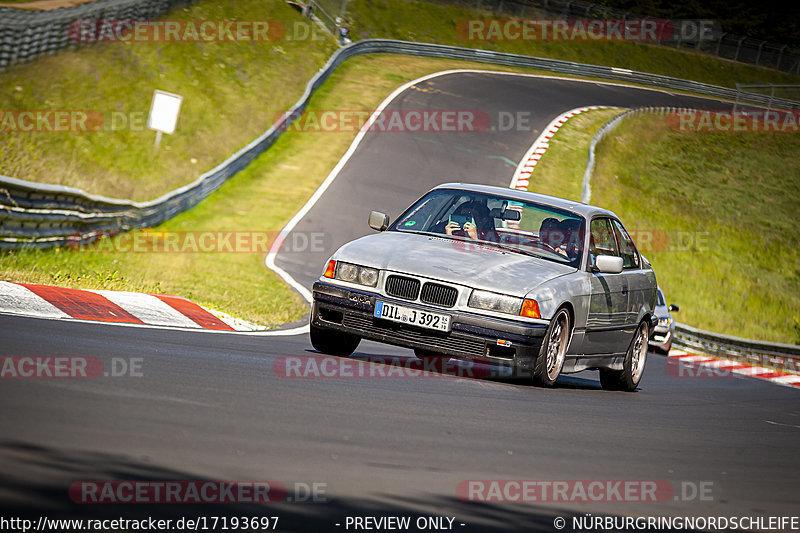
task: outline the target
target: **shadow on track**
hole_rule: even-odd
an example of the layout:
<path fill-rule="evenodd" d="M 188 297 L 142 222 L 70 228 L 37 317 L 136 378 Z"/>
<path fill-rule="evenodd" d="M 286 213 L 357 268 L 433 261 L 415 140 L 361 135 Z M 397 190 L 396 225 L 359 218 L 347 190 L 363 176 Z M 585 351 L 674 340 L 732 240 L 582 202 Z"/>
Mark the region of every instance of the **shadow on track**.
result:
<path fill-rule="evenodd" d="M 317 369 L 325 358 L 334 358 L 333 361 L 352 362 L 368 365 L 383 365 L 384 370 L 377 369 L 371 371 L 372 375 L 389 378 L 393 376 L 399 378 L 417 377 L 422 373 L 441 374 L 443 378 L 452 377 L 483 380 L 517 386 L 534 387 L 529 375 L 513 375 L 513 371 L 507 367 L 451 359 L 445 363 L 440 360 L 426 363 L 414 356 L 391 355 L 359 351 L 348 357 L 329 356 L 311 349 L 306 349 L 307 356 L 317 360 Z M 592 378 L 578 374 L 560 376 L 554 388 L 559 389 L 586 390 L 602 390 L 598 377 Z M 337 363 L 332 366 L 337 369 L 342 367 Z M 364 373 L 369 375 L 370 371 Z"/>
<path fill-rule="evenodd" d="M 557 516 L 568 520 L 564 531 L 571 531 L 571 517 L 576 513 L 524 503 L 510 503 L 500 504 L 460 500 L 456 495 L 449 496 L 426 494 L 422 488 L 416 497 L 401 497 L 377 494 L 369 498 L 339 498 L 334 494 L 327 495 L 327 501 L 310 503 L 238 504 L 91 504 L 77 503 L 70 498 L 69 486 L 77 481 L 217 481 L 149 463 L 146 457 L 140 459 L 90 451 L 61 451 L 15 441 L 0 442 L 0 464 L 3 468 L 0 477 L 0 516 L 6 518 L 15 517 L 37 521 L 41 515 L 49 519 L 136 520 L 151 518 L 155 520 L 206 517 L 279 517 L 278 531 L 307 532 L 346 531 L 346 517 L 409 517 L 412 526 L 404 531 L 422 531 L 414 526 L 419 517 L 454 517 L 452 529 L 467 532 L 483 532 L 554 531 L 553 523 Z M 60 531 L 73 531 L 79 528 L 61 527 Z"/>

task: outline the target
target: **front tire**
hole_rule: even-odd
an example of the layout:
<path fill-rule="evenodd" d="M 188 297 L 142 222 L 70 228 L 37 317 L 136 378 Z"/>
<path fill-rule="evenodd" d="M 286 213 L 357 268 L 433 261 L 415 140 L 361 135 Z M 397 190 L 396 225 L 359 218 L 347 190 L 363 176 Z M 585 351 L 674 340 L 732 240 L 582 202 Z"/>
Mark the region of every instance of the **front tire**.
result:
<path fill-rule="evenodd" d="M 566 308 L 560 308 L 548 327 L 532 372 L 533 381 L 535 385 L 545 387 L 552 387 L 555 383 L 562 370 L 570 337 L 570 316 Z"/>
<path fill-rule="evenodd" d="M 623 370 L 618 371 L 603 369 L 600 370 L 600 379 L 603 389 L 610 390 L 620 390 L 630 392 L 634 391 L 637 387 L 643 374 L 647 355 L 649 336 L 649 331 L 647 322 L 642 322 L 639 326 L 628 350 L 623 365 Z"/>
<path fill-rule="evenodd" d="M 310 338 L 312 346 L 318 351 L 328 355 L 341 356 L 349 356 L 354 352 L 361 340 L 359 336 L 333 330 L 320 328 L 312 324 L 310 327 Z"/>

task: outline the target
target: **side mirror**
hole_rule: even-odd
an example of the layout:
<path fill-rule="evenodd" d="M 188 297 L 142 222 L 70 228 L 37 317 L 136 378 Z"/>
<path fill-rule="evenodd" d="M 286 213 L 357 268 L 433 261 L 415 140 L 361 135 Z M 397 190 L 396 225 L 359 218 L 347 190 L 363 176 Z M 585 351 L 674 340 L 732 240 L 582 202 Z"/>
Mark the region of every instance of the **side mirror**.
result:
<path fill-rule="evenodd" d="M 368 222 L 369 226 L 373 229 L 380 232 L 384 231 L 388 228 L 390 220 L 388 215 L 377 211 L 371 211 Z"/>
<path fill-rule="evenodd" d="M 671 312 L 678 312 L 680 307 L 674 304 L 670 304 L 668 307 L 668 311 Z"/>
<path fill-rule="evenodd" d="M 595 270 L 601 273 L 620 273 L 623 269 L 623 257 L 606 255 L 598 255 L 595 259 Z"/>

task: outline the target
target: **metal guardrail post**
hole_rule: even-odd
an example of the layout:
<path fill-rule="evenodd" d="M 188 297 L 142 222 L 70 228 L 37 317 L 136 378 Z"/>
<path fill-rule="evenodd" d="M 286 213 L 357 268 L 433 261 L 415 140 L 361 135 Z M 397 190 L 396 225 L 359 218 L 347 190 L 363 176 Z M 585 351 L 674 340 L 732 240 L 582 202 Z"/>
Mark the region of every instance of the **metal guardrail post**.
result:
<path fill-rule="evenodd" d="M 773 84 L 770 84 L 770 98 L 767 107 L 767 112 L 771 112 L 772 103 L 774 99 L 775 87 Z"/>
<path fill-rule="evenodd" d="M 787 47 L 787 45 L 783 45 L 780 49 L 778 55 L 778 57 L 776 63 L 776 70 L 780 70 L 780 64 L 783 52 Z"/>
<path fill-rule="evenodd" d="M 742 37 L 738 40 L 736 52 L 733 61 L 738 61 L 739 53 L 740 53 L 741 45 L 746 38 L 747 37 Z"/>

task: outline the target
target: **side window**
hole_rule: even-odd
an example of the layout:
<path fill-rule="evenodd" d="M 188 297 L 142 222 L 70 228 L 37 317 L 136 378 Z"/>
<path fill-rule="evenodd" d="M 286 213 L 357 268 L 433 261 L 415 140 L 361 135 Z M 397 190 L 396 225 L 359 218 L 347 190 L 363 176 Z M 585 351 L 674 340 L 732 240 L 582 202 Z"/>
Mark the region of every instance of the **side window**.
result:
<path fill-rule="evenodd" d="M 623 268 L 627 269 L 631 268 L 635 269 L 640 267 L 640 263 L 639 256 L 634 243 L 632 239 L 620 222 L 616 220 L 611 220 L 617 234 L 617 238 L 620 245 L 621 255 L 623 259 Z"/>
<path fill-rule="evenodd" d="M 598 255 L 609 255 L 616 256 L 620 255 L 618 250 L 610 220 L 607 218 L 597 218 L 592 220 L 591 224 L 590 247 L 590 265 L 594 265 L 594 258 Z"/>

